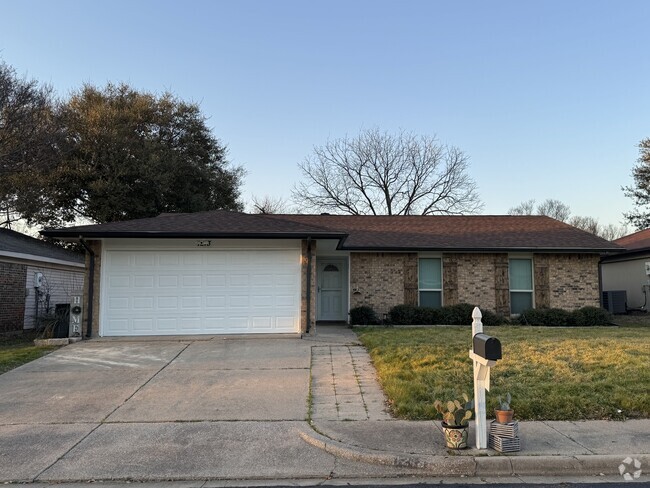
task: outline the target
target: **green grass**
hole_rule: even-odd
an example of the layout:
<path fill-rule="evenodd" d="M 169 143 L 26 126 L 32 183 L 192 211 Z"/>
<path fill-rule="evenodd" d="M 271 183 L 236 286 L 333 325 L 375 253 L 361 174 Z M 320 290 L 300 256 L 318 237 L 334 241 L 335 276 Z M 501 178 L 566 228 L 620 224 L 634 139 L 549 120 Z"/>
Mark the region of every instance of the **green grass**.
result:
<path fill-rule="evenodd" d="M 485 332 L 501 339 L 503 358 L 491 371 L 491 390 L 487 394 L 489 418 L 497 404 L 496 396 L 511 392 L 516 419 L 524 420 L 565 420 L 643 418 L 650 417 L 650 327 L 637 327 L 548 328 L 542 327 L 503 326 L 485 328 Z M 473 395 L 472 364 L 467 354 L 471 346 L 471 329 L 467 327 L 434 327 L 409 329 L 389 328 L 375 328 L 357 329 L 358 336 L 369 351 L 394 414 L 405 419 L 438 419 L 432 402 L 436 399 L 458 398 L 463 391 Z"/>
<path fill-rule="evenodd" d="M 9 336 L 4 337 L 0 335 L 0 374 L 4 373 L 21 365 L 27 363 L 45 355 L 58 348 L 56 346 L 40 347 L 35 347 L 33 341 L 34 337 L 28 334 L 23 335 Z"/>

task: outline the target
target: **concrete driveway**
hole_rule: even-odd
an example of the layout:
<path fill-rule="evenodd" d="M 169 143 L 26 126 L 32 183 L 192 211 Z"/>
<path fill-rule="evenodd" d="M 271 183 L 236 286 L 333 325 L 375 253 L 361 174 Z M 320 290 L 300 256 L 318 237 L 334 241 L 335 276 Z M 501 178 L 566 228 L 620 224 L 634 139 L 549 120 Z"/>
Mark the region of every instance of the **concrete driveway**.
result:
<path fill-rule="evenodd" d="M 217 337 L 207 340 L 92 341 L 74 344 L 0 376 L 0 481 L 80 481 L 93 479 L 152 480 L 178 479 L 287 478 L 327 478 L 335 472 L 343 476 L 362 475 L 367 465 L 335 460 L 334 456 L 302 442 L 299 433 L 310 429 L 307 423 L 311 354 L 312 347 L 355 340 L 354 334 L 344 329 L 334 334 L 308 339 L 256 337 Z"/>

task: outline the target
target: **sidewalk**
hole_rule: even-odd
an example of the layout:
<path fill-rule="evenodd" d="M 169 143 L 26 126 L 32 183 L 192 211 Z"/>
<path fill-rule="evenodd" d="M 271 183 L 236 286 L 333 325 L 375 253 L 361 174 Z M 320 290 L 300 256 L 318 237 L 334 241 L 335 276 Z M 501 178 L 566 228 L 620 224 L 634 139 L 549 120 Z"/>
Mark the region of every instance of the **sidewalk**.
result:
<path fill-rule="evenodd" d="M 624 466 L 626 471 L 635 472 L 634 459 L 640 462 L 645 473 L 641 479 L 646 479 L 650 469 L 650 420 L 564 422 L 534 421 L 520 423 L 521 452 L 502 454 L 490 449 L 479 450 L 475 448 L 457 451 L 446 449 L 440 422 L 394 420 L 386 413 L 383 394 L 377 382 L 374 369 L 364 348 L 351 341 L 346 344 L 330 344 L 312 347 L 311 389 L 312 397 L 311 422 L 312 431 L 300 433 L 303 440 L 341 458 L 378 465 L 420 470 L 430 475 L 499 476 L 524 476 L 547 475 L 551 476 L 620 474 L 619 467 L 628 457 L 632 459 L 632 466 Z M 473 421 L 470 428 L 470 446 L 475 446 L 475 426 Z"/>

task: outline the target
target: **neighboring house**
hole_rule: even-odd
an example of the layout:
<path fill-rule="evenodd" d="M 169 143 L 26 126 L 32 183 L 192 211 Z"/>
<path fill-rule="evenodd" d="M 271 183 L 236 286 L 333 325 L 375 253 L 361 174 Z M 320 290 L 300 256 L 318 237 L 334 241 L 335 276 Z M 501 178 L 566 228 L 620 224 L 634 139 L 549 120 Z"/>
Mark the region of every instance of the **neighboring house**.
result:
<path fill-rule="evenodd" d="M 382 316 L 397 304 L 437 306 L 466 302 L 506 315 L 515 314 L 531 307 L 557 307 L 567 309 L 599 304 L 598 264 L 601 254 L 620 251 L 619 246 L 568 225 L 544 216 L 357 216 L 321 215 L 254 215 L 224 211 L 187 214 L 164 214 L 155 218 L 44 231 L 45 236 L 84 241 L 92 251 L 89 261 L 92 272 L 92 303 L 87 301 L 85 311 L 92 316 L 91 335 L 109 336 L 308 332 L 316 321 L 347 321 L 350 307 L 370 305 Z"/>
<path fill-rule="evenodd" d="M 611 291 L 626 291 L 626 309 L 647 309 L 650 305 L 650 296 L 646 298 L 646 293 L 650 295 L 650 275 L 650 269 L 646 268 L 646 263 L 650 263 L 650 228 L 612 241 L 627 251 L 614 255 L 604 257 L 601 262 L 602 282 L 602 288 L 604 292 Z"/>
<path fill-rule="evenodd" d="M 41 313 L 53 312 L 57 303 L 70 303 L 70 294 L 83 288 L 84 272 L 84 256 L 32 237 L 7 229 L 0 229 L 0 333 L 19 331 L 34 328 L 38 308 Z"/>

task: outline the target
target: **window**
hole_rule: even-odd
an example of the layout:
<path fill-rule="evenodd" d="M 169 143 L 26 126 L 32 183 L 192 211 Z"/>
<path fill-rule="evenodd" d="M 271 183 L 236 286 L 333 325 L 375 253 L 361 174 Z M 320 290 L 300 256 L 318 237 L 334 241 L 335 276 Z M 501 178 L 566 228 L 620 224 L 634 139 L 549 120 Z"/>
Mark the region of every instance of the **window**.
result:
<path fill-rule="evenodd" d="M 533 308 L 533 288 L 532 263 L 531 259 L 518 259 L 509 259 L 509 274 L 510 302 L 511 314 L 519 314 L 528 309 Z"/>
<path fill-rule="evenodd" d="M 438 308 L 442 306 L 442 285 L 441 258 L 421 258 L 419 262 L 418 274 L 419 306 Z"/>

